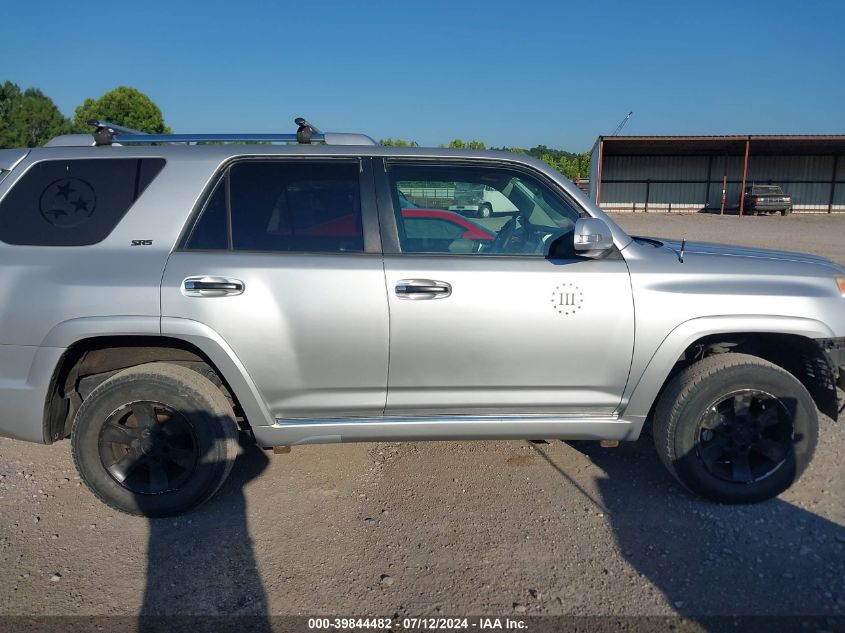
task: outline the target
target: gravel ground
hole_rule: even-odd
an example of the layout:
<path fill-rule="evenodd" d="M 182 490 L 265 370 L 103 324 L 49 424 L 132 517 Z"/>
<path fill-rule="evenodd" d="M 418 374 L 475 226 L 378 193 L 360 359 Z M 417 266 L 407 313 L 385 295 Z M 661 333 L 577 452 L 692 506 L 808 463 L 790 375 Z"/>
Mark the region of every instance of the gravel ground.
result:
<path fill-rule="evenodd" d="M 841 460 L 844 426 L 823 418 L 816 459 L 800 482 L 776 500 L 748 507 L 718 506 L 687 495 L 662 469 L 649 437 L 609 450 L 588 442 L 465 442 L 299 446 L 284 456 L 246 448 L 222 492 L 204 507 L 178 519 L 145 520 L 111 511 L 87 492 L 74 471 L 67 441 L 49 447 L 0 439 L 0 614 L 211 614 L 218 615 L 327 614 L 346 616 L 530 614 L 602 615 L 845 614 L 845 467 Z M 619 214 L 618 222 L 632 233 L 806 250 L 845 262 L 845 217 L 809 216 L 753 218 Z"/>
<path fill-rule="evenodd" d="M 795 214 L 785 217 L 777 215 L 739 217 L 735 215 L 662 213 L 611 213 L 611 217 L 627 231 L 633 234 L 644 236 L 659 236 L 668 238 L 715 242 L 811 253 L 845 264 L 845 214 Z"/>

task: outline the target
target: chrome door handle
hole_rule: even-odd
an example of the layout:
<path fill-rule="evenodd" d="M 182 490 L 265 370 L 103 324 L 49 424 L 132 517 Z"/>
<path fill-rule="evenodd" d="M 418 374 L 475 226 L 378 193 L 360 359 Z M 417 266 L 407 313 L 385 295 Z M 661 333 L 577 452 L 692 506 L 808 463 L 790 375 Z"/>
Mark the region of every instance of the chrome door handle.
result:
<path fill-rule="evenodd" d="M 240 295 L 244 292 L 244 285 L 242 281 L 234 279 L 230 279 L 219 277 L 204 276 L 200 277 L 188 277 L 183 282 L 183 292 L 186 296 L 193 297 L 214 297 Z"/>
<path fill-rule="evenodd" d="M 438 299 L 450 296 L 452 289 L 451 285 L 445 282 L 423 279 L 405 279 L 397 282 L 395 289 L 397 297 L 401 299 L 421 300 L 426 299 Z"/>

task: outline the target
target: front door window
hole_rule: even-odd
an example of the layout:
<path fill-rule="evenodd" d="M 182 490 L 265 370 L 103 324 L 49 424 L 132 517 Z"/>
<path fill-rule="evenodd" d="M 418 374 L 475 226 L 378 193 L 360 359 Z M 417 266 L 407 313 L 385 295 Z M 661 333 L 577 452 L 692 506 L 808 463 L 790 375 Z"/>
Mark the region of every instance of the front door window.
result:
<path fill-rule="evenodd" d="M 475 255 L 524 255 L 545 256 L 552 241 L 562 234 L 572 231 L 579 214 L 572 206 L 537 180 L 520 172 L 505 169 L 458 166 L 407 166 L 393 166 L 390 171 L 392 191 L 402 253 L 445 253 Z"/>

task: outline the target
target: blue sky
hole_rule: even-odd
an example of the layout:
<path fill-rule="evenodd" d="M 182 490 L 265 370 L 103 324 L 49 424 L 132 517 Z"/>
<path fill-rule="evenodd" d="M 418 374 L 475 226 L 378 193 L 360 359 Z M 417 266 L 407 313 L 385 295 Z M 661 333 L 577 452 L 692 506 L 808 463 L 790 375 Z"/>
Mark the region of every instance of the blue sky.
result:
<path fill-rule="evenodd" d="M 0 21 L 0 78 L 43 89 L 68 116 L 85 97 L 96 97 L 118 85 L 134 86 L 149 95 L 163 110 L 167 123 L 177 132 L 248 132 L 293 131 L 292 118 L 302 115 L 326 130 L 365 132 L 376 138 L 401 137 L 432 146 L 456 138 L 484 140 L 488 145 L 529 147 L 540 143 L 577 152 L 590 148 L 598 134 L 609 134 L 630 109 L 635 112 L 623 133 L 635 134 L 845 133 L 845 2 L 803 2 L 684 1 L 579 2 L 472 0 L 381 1 L 241 2 L 48 2 L 32 0 L 5 4 Z"/>

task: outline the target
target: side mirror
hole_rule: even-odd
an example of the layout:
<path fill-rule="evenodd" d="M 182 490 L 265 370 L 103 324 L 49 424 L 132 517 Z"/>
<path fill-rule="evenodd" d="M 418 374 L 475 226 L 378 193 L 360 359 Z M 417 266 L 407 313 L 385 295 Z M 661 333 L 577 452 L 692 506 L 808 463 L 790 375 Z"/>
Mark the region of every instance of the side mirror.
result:
<path fill-rule="evenodd" d="M 603 220 L 596 218 L 579 218 L 576 222 L 574 230 L 574 249 L 581 255 L 585 257 L 594 258 L 600 257 L 608 251 L 613 248 L 613 243 L 612 234 L 609 227 Z"/>

